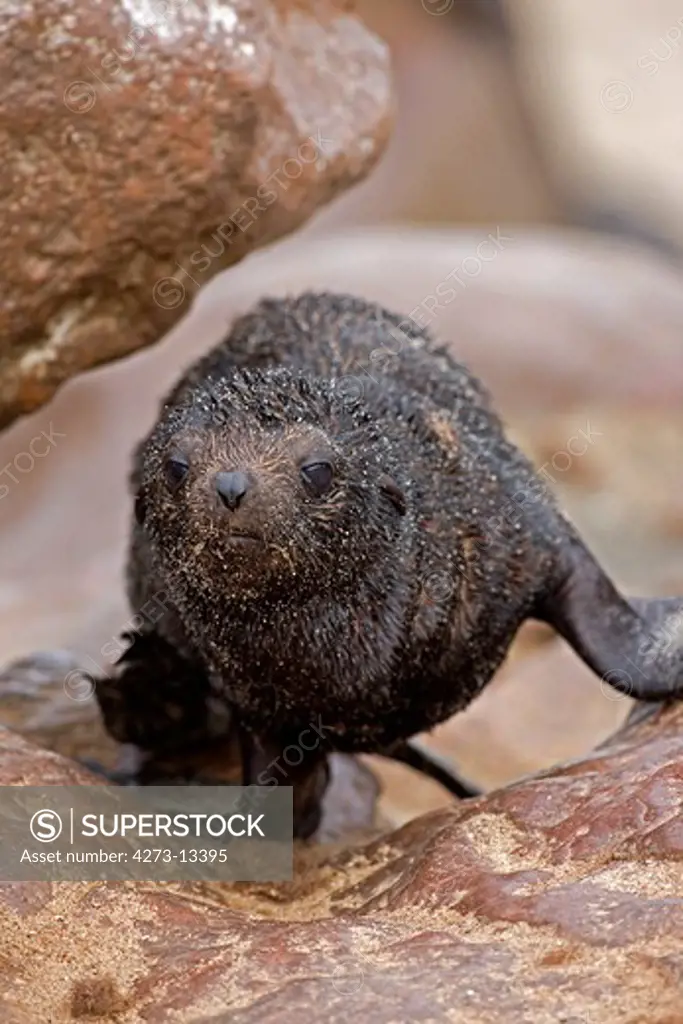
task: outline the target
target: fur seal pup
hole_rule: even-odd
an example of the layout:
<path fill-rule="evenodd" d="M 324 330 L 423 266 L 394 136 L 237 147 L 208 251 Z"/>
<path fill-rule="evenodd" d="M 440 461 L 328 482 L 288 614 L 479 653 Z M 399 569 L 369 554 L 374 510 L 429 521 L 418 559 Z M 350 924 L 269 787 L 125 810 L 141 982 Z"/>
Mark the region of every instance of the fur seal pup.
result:
<path fill-rule="evenodd" d="M 426 332 L 377 305 L 346 295 L 306 293 L 296 298 L 263 301 L 235 323 L 228 337 L 190 368 L 168 396 L 151 433 L 137 448 L 132 476 L 135 510 L 128 574 L 129 602 L 136 609 L 163 592 L 165 615 L 136 636 L 113 676 L 96 687 L 105 722 L 114 736 L 153 753 L 217 737 L 236 719 L 243 742 L 245 782 L 299 784 L 296 830 L 303 835 L 314 830 L 326 782 L 325 751 L 385 751 L 417 764 L 423 755 L 405 741 L 465 707 L 491 679 L 525 618 L 550 622 L 608 684 L 641 700 L 660 701 L 677 696 L 683 687 L 683 646 L 661 642 L 663 628 L 683 607 L 678 600 L 627 601 L 619 594 L 519 450 L 509 440 L 482 384 Z"/>

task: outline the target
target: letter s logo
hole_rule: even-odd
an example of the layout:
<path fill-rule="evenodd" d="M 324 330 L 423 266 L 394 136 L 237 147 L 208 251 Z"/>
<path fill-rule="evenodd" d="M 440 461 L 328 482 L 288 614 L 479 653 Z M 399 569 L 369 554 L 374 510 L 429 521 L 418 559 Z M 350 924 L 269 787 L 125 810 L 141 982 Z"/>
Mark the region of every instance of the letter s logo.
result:
<path fill-rule="evenodd" d="M 41 842 L 51 842 L 58 838 L 62 831 L 63 825 L 61 818 L 55 811 L 48 809 L 44 809 L 34 813 L 30 822 L 30 831 L 34 838 Z"/>

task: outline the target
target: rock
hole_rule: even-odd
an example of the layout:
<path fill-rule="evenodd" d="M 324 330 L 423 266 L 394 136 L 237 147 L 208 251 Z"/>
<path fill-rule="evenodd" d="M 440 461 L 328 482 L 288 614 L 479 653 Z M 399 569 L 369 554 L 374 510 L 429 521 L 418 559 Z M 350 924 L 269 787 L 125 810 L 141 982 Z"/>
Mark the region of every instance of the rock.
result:
<path fill-rule="evenodd" d="M 259 253 L 203 292 L 193 312 L 197 333 L 219 339 L 225 322 L 266 294 L 278 296 L 306 288 L 346 290 L 414 317 L 421 326 L 427 326 L 482 377 L 507 412 L 573 410 L 578 403 L 679 409 L 683 383 L 683 361 L 680 357 L 680 332 L 683 321 L 683 267 L 642 246 L 596 233 L 575 230 L 539 229 L 494 224 L 463 230 L 392 227 L 348 230 L 326 237 L 288 239 L 275 251 Z"/>
<path fill-rule="evenodd" d="M 0 980 L 0 1005 L 9 1021 L 92 1019 L 128 1024 L 211 1024 L 281 1024 L 306 1018 L 329 1024 L 358 1019 L 384 1024 L 401 1021 L 456 1021 L 471 1024 L 673 1024 L 681 1020 L 680 952 L 683 941 L 683 705 L 635 725 L 593 755 L 454 809 L 436 811 L 377 841 L 325 856 L 300 851 L 295 882 L 282 885 L 48 883 L 4 884 L 0 890 L 3 971 Z M 0 739 L 0 783 L 82 781 L 68 762 L 5 732 Z"/>
<path fill-rule="evenodd" d="M 535 138 L 544 153 L 546 167 L 586 222 L 657 239 L 680 253 L 683 242 L 683 200 L 678 180 L 683 148 L 683 132 L 678 101 L 683 85 L 683 65 L 680 59 L 683 36 L 683 14 L 675 0 L 653 0 L 645 5 L 637 0 L 606 0 L 597 7 L 565 0 L 549 4 L 541 0 L 503 0 Z"/>
<path fill-rule="evenodd" d="M 0 671 L 0 723 L 20 734 L 40 747 L 50 750 L 72 759 L 88 758 L 96 760 L 106 769 L 111 770 L 117 766 L 118 746 L 104 730 L 94 695 L 94 682 L 84 669 L 84 661 L 67 651 L 56 651 L 37 654 L 29 658 L 21 659 Z"/>
<path fill-rule="evenodd" d="M 395 126 L 387 151 L 376 170 L 359 186 L 320 213 L 304 230 L 310 232 L 384 223 L 454 225 L 558 223 L 564 220 L 564 207 L 559 204 L 538 147 L 529 130 L 529 122 L 508 44 L 494 31 L 485 30 L 499 0 L 457 0 L 448 11 L 449 0 L 358 0 L 358 10 L 364 22 L 390 45 L 398 99 Z"/>
<path fill-rule="evenodd" d="M 388 134 L 390 97 L 387 50 L 339 0 L 249 0 L 228 6 L 220 0 L 177 0 L 155 3 L 108 0 L 84 9 L 61 0 L 12 5 L 0 15 L 0 64 L 3 81 L 0 108 L 0 160 L 4 169 L 0 195 L 6 218 L 0 242 L 0 427 L 48 400 L 62 381 L 87 368 L 124 355 L 154 341 L 188 309 L 194 291 L 218 271 L 301 224 L 321 205 L 365 175 L 381 153 Z"/>

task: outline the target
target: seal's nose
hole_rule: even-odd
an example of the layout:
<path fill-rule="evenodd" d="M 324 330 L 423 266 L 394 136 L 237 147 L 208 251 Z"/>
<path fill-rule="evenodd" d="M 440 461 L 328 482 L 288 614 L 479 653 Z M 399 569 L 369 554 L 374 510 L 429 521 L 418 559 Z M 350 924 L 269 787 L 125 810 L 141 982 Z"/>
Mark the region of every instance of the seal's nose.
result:
<path fill-rule="evenodd" d="M 217 494 L 224 505 L 231 510 L 235 510 L 243 499 L 249 488 L 249 479 L 246 474 L 240 471 L 219 472 L 215 478 L 215 483 Z"/>

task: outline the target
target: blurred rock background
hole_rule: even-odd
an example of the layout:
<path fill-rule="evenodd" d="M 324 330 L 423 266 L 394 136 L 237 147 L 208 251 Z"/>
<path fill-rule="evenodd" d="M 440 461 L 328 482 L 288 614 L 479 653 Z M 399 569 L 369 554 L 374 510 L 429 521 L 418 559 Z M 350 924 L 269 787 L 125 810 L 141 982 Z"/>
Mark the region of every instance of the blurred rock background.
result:
<path fill-rule="evenodd" d="M 234 316 L 262 294 L 314 287 L 346 288 L 410 313 L 490 235 L 501 240 L 494 260 L 480 264 L 452 303 L 433 312 L 433 327 L 489 384 L 522 445 L 540 466 L 549 462 L 562 502 L 622 587 L 637 593 L 683 593 L 683 501 L 681 443 L 683 420 L 683 296 L 677 249 L 683 238 L 680 183 L 683 13 L 668 0 L 606 0 L 600 5 L 563 0 L 361 0 L 363 18 L 391 45 L 397 78 L 398 116 L 394 137 L 381 164 L 367 181 L 328 207 L 299 233 L 229 270 L 204 289 L 186 319 L 156 348 L 68 383 L 49 406 L 16 424 L 0 438 L 0 467 L 28 449 L 40 432 L 54 430 L 55 446 L 0 499 L 0 661 L 6 662 L 39 649 L 74 648 L 102 670 L 108 666 L 100 651 L 129 619 L 121 584 L 129 508 L 126 486 L 130 449 L 154 419 L 156 402 L 184 365 L 221 336 Z M 627 710 L 547 631 L 533 626 L 525 631 L 499 679 L 472 709 L 440 729 L 435 742 L 481 784 L 491 785 L 582 752 L 612 732 Z M 414 779 L 411 786 L 396 785 L 400 769 L 383 766 L 386 816 L 397 822 L 445 799 L 436 786 Z M 594 439 L 580 459 L 557 457 L 588 423 Z"/>

